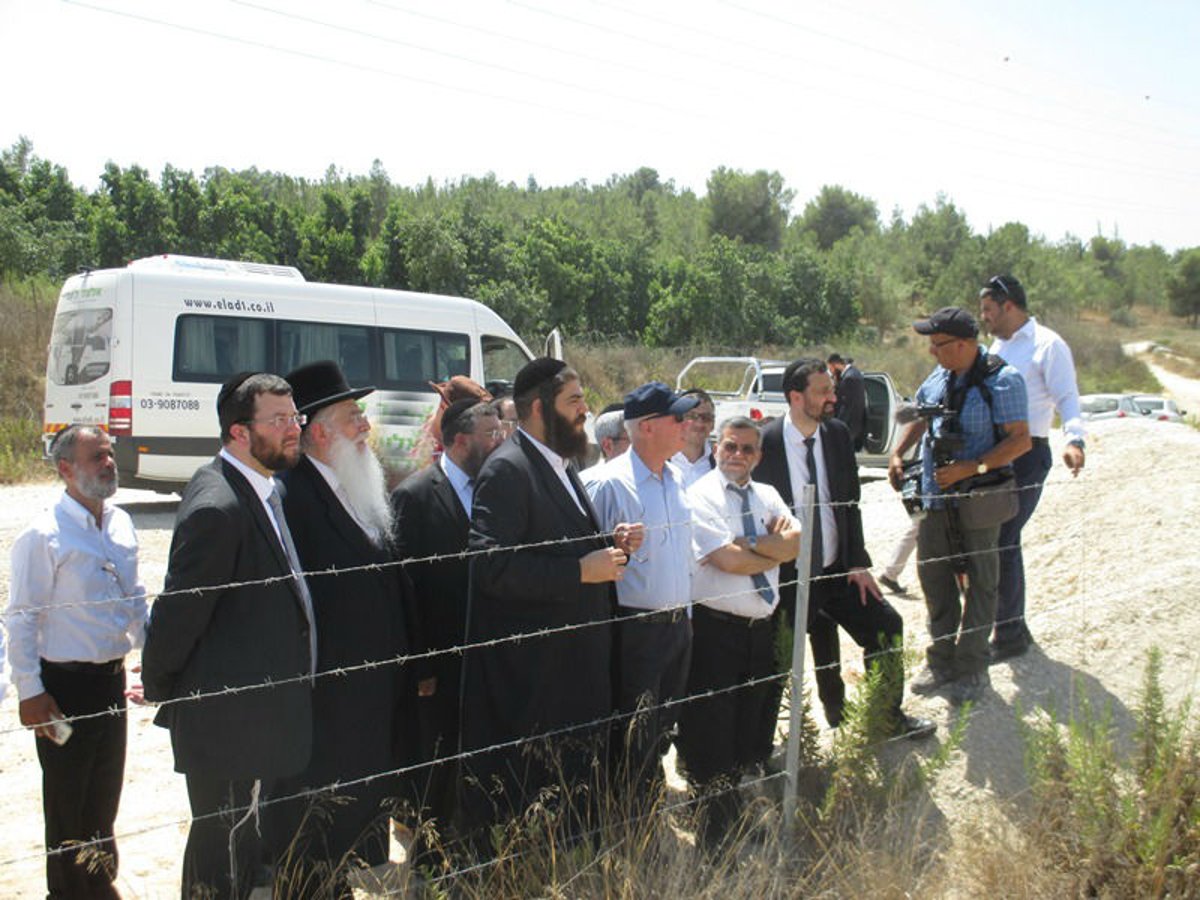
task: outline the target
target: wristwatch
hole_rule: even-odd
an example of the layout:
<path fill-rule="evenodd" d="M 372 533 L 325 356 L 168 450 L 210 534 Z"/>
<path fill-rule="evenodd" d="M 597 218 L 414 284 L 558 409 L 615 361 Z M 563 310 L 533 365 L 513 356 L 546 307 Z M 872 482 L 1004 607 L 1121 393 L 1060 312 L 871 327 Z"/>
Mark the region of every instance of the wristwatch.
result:
<path fill-rule="evenodd" d="M 976 469 L 976 475 L 982 475 L 986 474 L 989 470 L 988 465 L 980 459 L 981 460 L 976 460 L 977 464 Z"/>
<path fill-rule="evenodd" d="M 748 548 L 754 550 L 757 548 L 758 538 L 755 534 L 747 538 Z"/>

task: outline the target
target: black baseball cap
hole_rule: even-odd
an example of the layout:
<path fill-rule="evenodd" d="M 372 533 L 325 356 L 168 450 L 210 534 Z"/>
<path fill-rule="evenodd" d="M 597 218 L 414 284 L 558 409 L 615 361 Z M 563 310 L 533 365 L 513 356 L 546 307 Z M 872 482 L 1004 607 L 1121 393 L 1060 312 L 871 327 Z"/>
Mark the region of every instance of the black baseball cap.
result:
<path fill-rule="evenodd" d="M 916 332 L 923 335 L 944 334 L 963 339 L 976 338 L 979 332 L 978 324 L 973 316 L 965 310 L 957 307 L 943 307 L 925 319 L 914 322 L 913 327 Z"/>

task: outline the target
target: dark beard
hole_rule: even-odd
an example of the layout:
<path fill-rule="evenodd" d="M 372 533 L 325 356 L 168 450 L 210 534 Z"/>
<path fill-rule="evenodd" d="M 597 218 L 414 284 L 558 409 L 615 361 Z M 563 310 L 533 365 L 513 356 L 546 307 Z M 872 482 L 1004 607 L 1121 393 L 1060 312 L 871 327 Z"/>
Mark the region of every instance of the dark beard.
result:
<path fill-rule="evenodd" d="M 585 452 L 587 445 L 587 433 L 581 429 L 577 431 L 575 422 L 559 413 L 556 409 L 552 409 L 551 414 L 545 421 L 546 445 L 565 459 L 572 459 L 581 455 Z"/>
<path fill-rule="evenodd" d="M 269 443 L 251 431 L 251 455 L 264 467 L 273 472 L 283 471 L 292 468 L 299 460 L 298 445 L 292 445 L 293 456 L 291 456 L 281 447 L 277 450 L 270 447 Z"/>

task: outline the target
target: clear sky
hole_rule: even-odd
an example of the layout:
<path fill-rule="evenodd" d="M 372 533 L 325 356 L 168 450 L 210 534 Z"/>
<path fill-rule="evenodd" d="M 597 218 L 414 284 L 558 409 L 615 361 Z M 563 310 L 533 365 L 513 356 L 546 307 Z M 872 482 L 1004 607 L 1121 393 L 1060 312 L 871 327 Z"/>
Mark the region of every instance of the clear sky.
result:
<path fill-rule="evenodd" d="M 0 0 L 0 146 L 27 135 L 38 155 L 67 167 L 74 182 L 93 190 L 106 161 L 144 166 L 156 177 L 166 162 L 200 174 L 207 166 L 251 167 L 319 179 L 331 164 L 348 174 L 365 174 L 378 158 L 394 182 L 408 184 L 493 172 L 500 180 L 553 185 L 600 181 L 644 166 L 701 194 L 714 167 L 778 170 L 795 193 L 794 214 L 825 184 L 839 184 L 875 200 L 885 221 L 896 207 L 906 217 L 946 193 L 981 233 L 1016 219 L 1050 240 L 1103 234 L 1171 249 L 1200 245 L 1200 7 L 1196 0 L 952 2 L 948 0 L 831 0 L 436 0 Z"/>

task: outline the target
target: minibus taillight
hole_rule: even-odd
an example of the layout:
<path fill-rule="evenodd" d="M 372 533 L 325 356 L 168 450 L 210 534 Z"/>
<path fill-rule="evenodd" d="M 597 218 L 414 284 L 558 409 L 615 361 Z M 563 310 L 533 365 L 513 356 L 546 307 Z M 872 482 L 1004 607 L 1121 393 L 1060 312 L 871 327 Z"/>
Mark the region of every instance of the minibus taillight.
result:
<path fill-rule="evenodd" d="M 109 413 L 109 433 L 113 435 L 132 436 L 132 382 L 129 380 L 113 381 L 110 388 Z"/>

